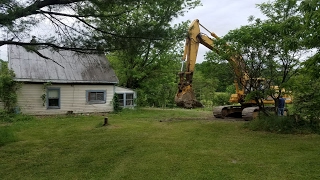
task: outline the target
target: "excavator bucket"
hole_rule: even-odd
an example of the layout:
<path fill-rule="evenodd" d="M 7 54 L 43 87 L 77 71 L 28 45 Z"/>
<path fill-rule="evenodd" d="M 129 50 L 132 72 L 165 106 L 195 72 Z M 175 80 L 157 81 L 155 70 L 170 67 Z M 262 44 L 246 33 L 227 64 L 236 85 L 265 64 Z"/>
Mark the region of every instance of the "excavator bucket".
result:
<path fill-rule="evenodd" d="M 191 85 L 187 85 L 189 86 L 185 86 L 182 90 L 179 90 L 175 97 L 175 102 L 177 106 L 190 109 L 193 108 L 199 107 L 203 107 L 203 106 L 200 102 L 196 100 L 195 95 L 192 89 Z"/>

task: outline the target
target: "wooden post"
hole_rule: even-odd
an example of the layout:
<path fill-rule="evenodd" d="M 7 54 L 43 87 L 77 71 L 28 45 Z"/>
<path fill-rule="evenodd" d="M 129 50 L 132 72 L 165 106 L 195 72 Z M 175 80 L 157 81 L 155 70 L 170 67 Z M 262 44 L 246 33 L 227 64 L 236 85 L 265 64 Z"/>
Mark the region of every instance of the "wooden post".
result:
<path fill-rule="evenodd" d="M 108 117 L 106 117 L 104 118 L 104 122 L 103 126 L 105 126 L 109 125 L 108 122 Z"/>

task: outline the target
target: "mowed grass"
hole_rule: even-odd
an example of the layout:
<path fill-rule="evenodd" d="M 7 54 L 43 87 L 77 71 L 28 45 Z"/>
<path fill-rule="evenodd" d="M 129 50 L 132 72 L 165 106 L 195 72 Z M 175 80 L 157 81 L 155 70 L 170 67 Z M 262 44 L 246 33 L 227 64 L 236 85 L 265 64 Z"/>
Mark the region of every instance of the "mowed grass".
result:
<path fill-rule="evenodd" d="M 247 122 L 239 121 L 228 121 L 201 119 L 212 115 L 211 111 L 172 109 L 174 110 L 148 109 L 128 110 L 118 114 L 108 114 L 109 126 L 102 126 L 105 116 L 98 115 L 42 117 L 29 121 L 17 122 L 10 124 L 0 124 L 0 129 L 4 126 L 13 130 L 18 140 L 0 147 L 0 179 L 6 179 L 156 179 L 244 179 L 286 179 L 290 180 L 313 179 L 320 179 L 320 135 L 288 135 L 249 131 L 242 126 Z"/>

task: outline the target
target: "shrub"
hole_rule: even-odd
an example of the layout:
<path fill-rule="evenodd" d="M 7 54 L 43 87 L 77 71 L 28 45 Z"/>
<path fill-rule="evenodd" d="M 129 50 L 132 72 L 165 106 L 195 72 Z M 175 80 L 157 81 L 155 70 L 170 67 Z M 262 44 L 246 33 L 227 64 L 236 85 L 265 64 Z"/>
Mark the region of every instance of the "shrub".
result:
<path fill-rule="evenodd" d="M 115 92 L 114 94 L 112 102 L 113 104 L 113 109 L 115 113 L 120 112 L 122 109 L 119 104 L 118 96 Z"/>
<path fill-rule="evenodd" d="M 255 131 L 264 131 L 280 133 L 287 134 L 291 134 L 302 133 L 304 134 L 317 132 L 309 125 L 311 124 L 306 121 L 296 121 L 296 119 L 292 116 L 264 116 L 262 115 L 257 118 L 245 124 L 245 127 Z"/>
<path fill-rule="evenodd" d="M 11 114 L 4 111 L 5 110 L 0 110 L 0 121 L 5 122 L 13 122 L 14 120 L 14 116 L 11 112 Z"/>
<path fill-rule="evenodd" d="M 16 93 L 19 88 L 20 88 L 20 84 L 14 80 L 15 75 L 13 71 L 8 68 L 8 63 L 1 60 L 0 61 L 0 101 L 2 101 L 4 108 L 5 111 L 9 113 L 13 113 L 16 107 L 17 101 L 17 95 Z"/>
<path fill-rule="evenodd" d="M 226 105 L 230 104 L 229 102 L 230 94 L 226 93 L 216 93 L 213 100 L 213 105 Z"/>
<path fill-rule="evenodd" d="M 5 122 L 11 123 L 12 122 L 25 121 L 29 121 L 34 119 L 34 117 L 29 115 L 21 114 L 7 113 L 9 112 L 3 111 L 0 110 L 0 121 Z"/>

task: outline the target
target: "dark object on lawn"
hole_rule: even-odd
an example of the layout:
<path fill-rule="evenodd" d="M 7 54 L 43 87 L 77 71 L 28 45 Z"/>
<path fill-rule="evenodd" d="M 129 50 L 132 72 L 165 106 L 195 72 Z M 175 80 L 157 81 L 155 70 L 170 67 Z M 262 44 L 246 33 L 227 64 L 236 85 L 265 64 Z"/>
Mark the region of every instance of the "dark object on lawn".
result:
<path fill-rule="evenodd" d="M 106 117 L 104 118 L 104 122 L 103 126 L 105 126 L 109 125 L 108 121 L 108 117 Z"/>

